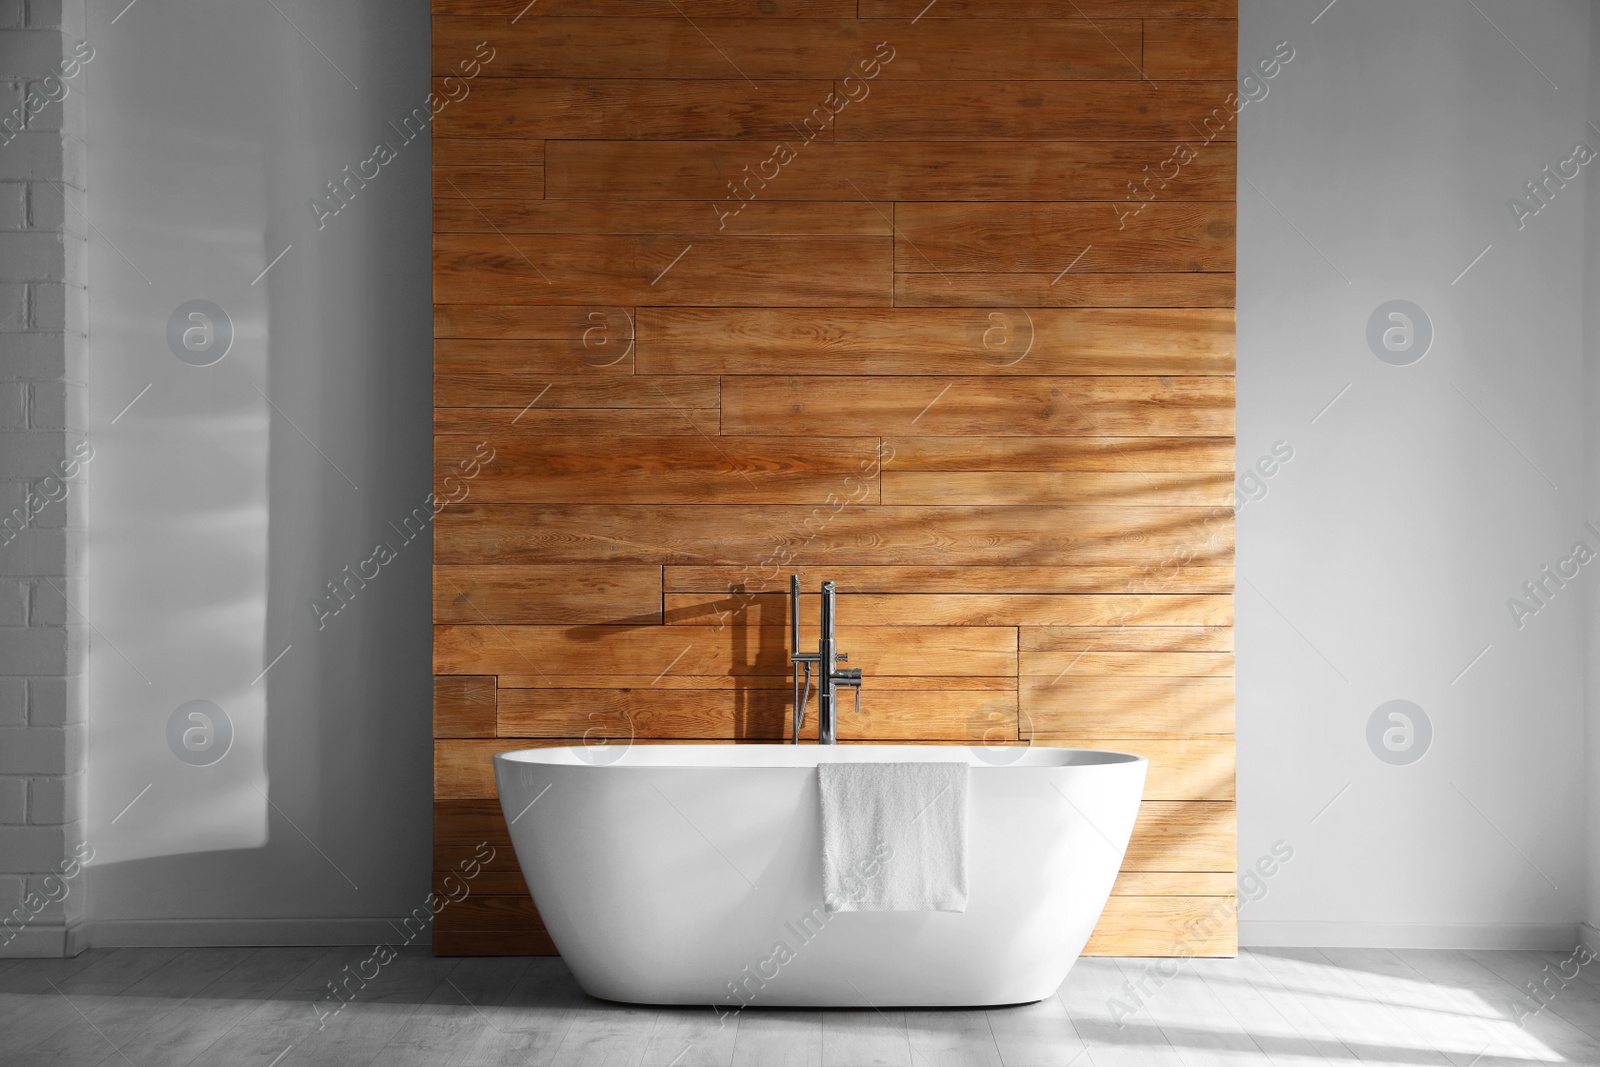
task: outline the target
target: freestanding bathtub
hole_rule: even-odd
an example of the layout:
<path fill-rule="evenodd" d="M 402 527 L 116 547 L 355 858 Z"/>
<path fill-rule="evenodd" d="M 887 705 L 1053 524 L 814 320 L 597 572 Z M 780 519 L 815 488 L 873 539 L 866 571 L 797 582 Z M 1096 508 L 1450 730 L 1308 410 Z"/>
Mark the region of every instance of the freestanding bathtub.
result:
<path fill-rule="evenodd" d="M 520 865 L 550 935 L 579 984 L 592 996 L 623 1002 L 767 1007 L 972 1006 L 1027 1003 L 1051 996 L 1081 952 L 1109 896 L 1139 808 L 1147 760 L 1115 752 L 1050 748 L 999 750 L 1015 762 L 993 766 L 994 751 L 953 746 L 633 745 L 602 766 L 584 748 L 540 748 L 496 755 L 498 791 Z M 969 902 L 965 912 L 826 912 L 823 907 L 817 763 L 830 760 L 880 762 L 946 760 L 970 763 L 968 826 Z"/>

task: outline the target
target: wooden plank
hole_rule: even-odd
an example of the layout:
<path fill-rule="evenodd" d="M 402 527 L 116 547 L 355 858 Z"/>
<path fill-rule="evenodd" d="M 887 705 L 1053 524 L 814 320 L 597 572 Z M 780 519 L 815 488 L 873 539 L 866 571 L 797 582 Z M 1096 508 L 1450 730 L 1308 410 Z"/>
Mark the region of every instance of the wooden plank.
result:
<path fill-rule="evenodd" d="M 1125 436 L 1143 433 L 1155 436 L 1231 436 L 1234 429 L 1234 395 L 1231 377 L 1022 377 L 985 379 L 927 376 L 911 382 L 892 377 L 734 377 L 722 380 L 723 434 L 762 434 L 779 425 L 794 434 L 827 435 L 846 425 L 855 432 L 892 436 L 919 434 L 934 436 Z"/>
<path fill-rule="evenodd" d="M 1069 671 L 1055 676 L 1023 676 L 1019 681 L 1019 707 L 1036 740 L 1214 734 L 1231 734 L 1234 729 L 1234 678 L 1077 676 Z"/>
<path fill-rule="evenodd" d="M 507 34 L 505 18 L 493 15 L 460 16 L 436 14 L 432 21 L 434 74 L 444 77 L 483 40 L 494 41 L 495 54 L 486 71 L 490 78 L 640 79 L 712 79 L 770 81 L 855 77 L 847 98 L 859 103 L 869 98 L 876 79 L 917 78 L 962 80 L 987 78 L 1004 69 L 1012 78 L 1137 80 L 1142 76 L 1136 64 L 1142 45 L 1141 21 L 1131 18 L 1035 20 L 1022 33 L 1006 21 L 932 22 L 918 30 L 916 47 L 894 47 L 884 37 L 885 27 L 853 18 L 789 20 L 685 16 L 679 11 L 654 17 L 644 15 L 624 21 L 610 17 L 545 17 L 535 33 Z M 1184 43 L 1168 31 L 1168 52 Z M 1213 44 L 1208 37 L 1194 43 Z"/>
<path fill-rule="evenodd" d="M 436 338 L 434 345 L 434 371 L 436 376 L 454 379 L 486 381 L 503 385 L 536 377 L 600 374 L 629 375 L 634 373 L 635 345 L 631 337 L 621 337 L 611 332 L 610 322 L 597 325 L 602 332 L 589 338 L 524 339 Z"/>
<path fill-rule="evenodd" d="M 1209 627 L 1171 628 L 1114 626 L 1110 627 L 1025 627 L 1019 633 L 1019 642 L 1023 655 L 1021 662 L 1023 668 L 1045 668 L 1049 661 L 1031 657 L 1030 653 L 1060 652 L 1075 655 L 1092 651 L 1111 652 L 1171 652 L 1200 653 L 1233 651 L 1232 627 Z"/>
<path fill-rule="evenodd" d="M 1228 375 L 1234 373 L 1234 313 L 1226 310 L 1015 309 L 1009 308 L 914 309 L 877 308 L 787 309 L 640 308 L 637 321 L 639 374 L 816 375 Z"/>
<path fill-rule="evenodd" d="M 1190 871 L 1233 872 L 1237 860 L 1235 804 L 1228 802 L 1195 801 L 1143 801 L 1122 866 L 1123 871 Z"/>
<path fill-rule="evenodd" d="M 774 174 L 773 145 L 747 141 L 669 141 L 569 140 L 550 142 L 546 151 L 545 197 L 579 199 L 724 201 L 732 195 L 749 202 L 729 225 L 758 213 L 769 195 L 797 201 L 840 201 L 871 210 L 867 201 L 1121 201 L 1130 196 L 1129 184 L 1154 173 L 1167 182 L 1157 187 L 1163 200 L 1232 200 L 1236 185 L 1235 153 L 1218 147 L 1199 153 L 1187 165 L 1160 167 L 1174 153 L 1173 141 L 1034 141 L 1023 151 L 995 152 L 990 142 L 934 141 L 851 142 L 814 140 Z M 739 205 L 725 203 L 722 212 Z"/>
<path fill-rule="evenodd" d="M 745 236 L 698 237 L 691 242 L 677 236 L 441 234 L 435 236 L 434 270 L 435 300 L 441 303 L 575 304 L 589 301 L 621 305 L 658 304 L 749 306 L 887 306 L 892 294 L 892 239 L 875 237 Z"/>
<path fill-rule="evenodd" d="M 459 898 L 464 886 L 468 892 L 495 895 L 524 895 L 529 893 L 524 877 L 519 870 L 496 872 L 480 870 L 475 878 L 468 878 L 459 870 L 434 870 L 432 879 L 433 891 L 437 896 Z"/>
<path fill-rule="evenodd" d="M 634 337 L 633 312 L 631 308 L 590 304 L 573 306 L 498 305 L 474 303 L 472 304 L 435 304 L 434 330 L 436 338 L 543 339 L 564 339 L 587 340 L 594 346 L 602 340 L 626 343 Z"/>
<path fill-rule="evenodd" d="M 859 0 L 859 18 L 913 19 L 917 18 L 936 19 L 1047 19 L 1141 17 L 1236 18 L 1239 0 L 1007 0 L 1002 6 L 991 0 L 944 0 L 929 8 L 924 0 Z M 450 3 L 463 4 L 469 0 L 446 0 Z M 624 0 L 609 0 L 618 4 Z"/>
<path fill-rule="evenodd" d="M 459 676 L 435 676 L 434 681 L 434 737 L 495 737 L 497 682 L 494 676 Z"/>
<path fill-rule="evenodd" d="M 1114 885 L 1112 894 L 1118 896 L 1211 896 L 1226 897 L 1234 893 L 1236 889 L 1233 872 L 1121 872 Z"/>
<path fill-rule="evenodd" d="M 1059 270 L 1036 273 L 896 273 L 895 278 L 895 307 L 957 307 L 980 306 L 1013 307 L 1233 307 L 1235 303 L 1235 278 L 1229 273 L 1064 273 Z"/>
<path fill-rule="evenodd" d="M 480 931 L 456 931 L 436 927 L 432 934 L 432 952 L 435 957 L 468 956 L 476 957 L 558 955 L 547 933 L 541 929 Z"/>
<path fill-rule="evenodd" d="M 661 80 L 583 80 L 481 76 L 473 81 L 469 98 L 440 112 L 435 119 L 434 136 L 450 138 L 499 137 L 553 139 L 795 139 L 797 126 L 814 114 L 812 131 L 830 114 L 827 101 L 834 91 L 831 80 L 765 81 L 756 94 L 743 79 Z M 432 88 L 444 97 L 444 84 L 436 79 Z M 819 136 L 831 139 L 831 124 Z"/>
<path fill-rule="evenodd" d="M 1179 473 L 1173 472 L 969 472 L 965 473 L 890 471 L 881 474 L 883 504 L 983 504 L 1000 505 L 1057 503 L 1082 505 L 1191 506 L 1229 506 L 1234 494 L 1232 473 L 1214 472 Z"/>
<path fill-rule="evenodd" d="M 1026 676 L 1055 677 L 1068 670 L 1075 676 L 1112 677 L 1231 677 L 1234 672 L 1234 656 L 1228 652 L 1109 651 L 1087 649 L 1074 651 L 1024 652 L 1020 654 L 1019 673 Z"/>
<path fill-rule="evenodd" d="M 791 676 L 786 672 L 781 674 L 732 676 L 724 675 L 593 675 L 528 674 L 499 676 L 500 689 L 572 689 L 576 688 L 673 690 L 726 690 L 789 689 Z M 1018 684 L 1015 676 L 978 677 L 931 677 L 878 675 L 873 678 L 873 690 L 877 692 L 930 692 L 1015 693 Z"/>
<path fill-rule="evenodd" d="M 1119 213 L 1131 209 L 1118 205 L 1006 203 L 899 204 L 895 211 L 900 240 L 896 242 L 896 272 L 923 273 L 1064 271 L 1069 265 L 1074 273 L 1088 274 L 1100 271 L 1232 271 L 1235 263 L 1234 205 L 1230 203 L 1151 203 L 1119 230 Z"/>
<path fill-rule="evenodd" d="M 1115 895 L 1111 897 L 1083 953 L 1087 956 L 1133 957 L 1165 957 L 1172 956 L 1229 957 L 1237 955 L 1237 908 L 1234 896 L 1137 896 Z"/>
<path fill-rule="evenodd" d="M 1226 565 L 1232 560 L 1232 518 L 1202 509 L 1046 507 L 847 507 L 840 509 L 776 505 L 725 508 L 719 505 L 493 505 L 468 503 L 453 505 L 439 515 L 434 528 L 436 563 L 591 563 L 722 564 L 789 567 L 793 565 L 1072 565 L 1145 563 L 1155 566 L 1172 559 L 1202 565 Z"/>
<path fill-rule="evenodd" d="M 848 617 L 869 625 L 982 626 L 1227 626 L 1233 620 L 1231 595 L 1006 594 L 953 594 L 845 593 L 837 599 L 841 622 Z M 743 593 L 737 594 L 673 593 L 665 595 L 664 622 L 682 626 L 777 625 L 788 616 L 787 593 Z M 808 617 L 816 611 L 816 594 L 803 594 L 802 617 Z"/>
<path fill-rule="evenodd" d="M 562 376 L 531 372 L 526 376 L 501 372 L 492 364 L 482 369 L 456 371 L 449 367 L 434 372 L 434 400 L 438 406 L 500 408 L 512 412 L 508 425 L 533 403 L 546 410 L 563 408 L 662 409 L 679 413 L 691 409 L 708 409 L 714 412 L 719 403 L 719 380 L 714 377 L 635 377 L 625 374 L 595 373 L 598 368 L 588 368 L 584 375 Z"/>
<path fill-rule="evenodd" d="M 604 234 L 889 236 L 892 232 L 890 217 L 870 204 L 809 200 L 758 200 L 733 213 L 732 206 L 705 202 L 707 196 L 727 196 L 720 183 L 702 188 L 699 200 L 538 200 L 492 199 L 468 203 L 460 199 L 438 199 L 434 205 L 434 232 L 480 232 Z M 569 141 L 561 145 L 581 145 L 587 142 Z M 589 196 L 603 190 L 589 187 Z"/>
<path fill-rule="evenodd" d="M 833 122 L 835 140 L 866 141 L 976 140 L 988 141 L 1117 140 L 1168 140 L 1191 143 L 1198 151 L 1208 133 L 1217 141 L 1232 141 L 1236 131 L 1236 117 L 1226 104 L 1237 87 L 1230 81 L 1168 81 L 1158 86 L 1150 82 L 998 81 L 881 81 L 874 83 L 869 105 L 844 109 Z M 1148 161 L 1153 171 L 1170 151 Z"/>
<path fill-rule="evenodd" d="M 497 436 L 527 436 L 531 437 L 588 435 L 609 437 L 615 435 L 648 436 L 718 434 L 721 413 L 715 409 L 682 408 L 648 409 L 603 408 L 589 409 L 570 409 L 466 407 L 462 408 L 435 407 L 434 412 L 434 433 L 442 435 L 472 435 L 480 439 L 491 433 Z"/>
<path fill-rule="evenodd" d="M 661 572 L 659 567 L 622 565 L 602 567 L 568 565 L 460 567 L 441 565 L 433 569 L 433 618 L 436 623 L 493 624 L 658 624 L 661 620 Z"/>
<path fill-rule="evenodd" d="M 666 690 L 650 686 L 632 689 L 506 689 L 498 728 L 502 736 L 532 737 L 585 735 L 619 739 L 722 739 L 784 741 L 791 736 L 792 692 L 787 688 L 760 688 L 745 690 Z M 1015 692 L 881 690 L 870 683 L 863 689 L 861 714 L 855 714 L 850 696 L 840 720 L 840 738 L 866 740 L 1015 740 L 1018 734 Z M 816 718 L 812 714 L 801 736 L 816 739 Z"/>
<path fill-rule="evenodd" d="M 432 173 L 435 206 L 455 201 L 463 213 L 478 214 L 472 204 L 480 200 L 509 198 L 519 200 L 542 197 L 545 179 L 543 166 L 530 165 L 476 165 L 434 166 Z"/>
<path fill-rule="evenodd" d="M 434 655 L 437 673 L 459 673 L 458 664 L 474 664 L 476 669 L 499 673 L 537 674 L 552 668 L 566 673 L 707 675 L 788 675 L 788 635 L 784 626 L 731 626 L 721 632 L 673 627 L 580 626 L 576 627 L 436 625 Z M 1016 629 L 1004 627 L 920 626 L 870 626 L 846 618 L 838 626 L 841 646 L 876 675 L 933 676 L 994 676 L 1016 673 Z"/>
<path fill-rule="evenodd" d="M 436 137 L 432 142 L 434 166 L 484 165 L 488 166 L 529 165 L 543 166 L 545 162 L 545 142 L 539 139 L 479 137 L 475 138 L 450 138 Z"/>
<path fill-rule="evenodd" d="M 1145 76 L 1156 81 L 1229 79 L 1238 76 L 1237 50 L 1239 27 L 1236 19 L 1211 19 L 1180 18 L 1176 19 L 1148 19 L 1144 22 L 1143 63 Z"/>
<path fill-rule="evenodd" d="M 545 503 L 671 504 L 714 500 L 723 505 L 746 504 L 824 503 L 846 499 L 877 502 L 877 438 L 827 438 L 751 437 L 712 439 L 704 436 L 579 438 L 517 437 L 497 442 L 495 458 L 472 483 L 472 499 L 485 502 Z M 476 447 L 470 437 L 440 437 L 435 442 L 435 471 L 442 478 Z"/>
<path fill-rule="evenodd" d="M 885 470 L 943 472 L 1026 471 L 1208 472 L 1232 474 L 1235 468 L 1235 450 L 1233 438 L 1168 437 L 1016 438 L 898 437 L 884 441 Z"/>
<path fill-rule="evenodd" d="M 487 798 L 471 799 L 435 799 L 433 804 L 434 856 L 433 868 L 437 872 L 464 872 L 478 870 L 480 877 L 490 874 L 503 878 L 521 874 L 498 800 L 494 798 L 491 774 L 491 787 Z M 464 741 L 463 749 L 480 750 L 487 746 L 499 746 L 495 751 L 508 750 L 501 741 Z M 536 747 L 532 742 L 521 747 Z"/>
<path fill-rule="evenodd" d="M 1143 592 L 1229 593 L 1235 588 L 1233 568 L 1192 566 L 1163 571 L 1149 580 L 1162 582 L 1161 588 L 1144 589 L 1143 567 L 1089 566 L 1078 567 L 844 566 L 827 568 L 726 566 L 671 566 L 664 568 L 664 590 L 669 593 L 787 592 L 791 572 L 800 575 L 803 590 L 816 590 L 822 580 L 834 580 L 842 593 L 948 594 L 953 593 L 1091 593 L 1136 589 Z"/>
<path fill-rule="evenodd" d="M 667 17 L 683 13 L 696 17 L 730 16 L 792 19 L 803 18 L 856 17 L 856 0 L 542 0 L 531 7 L 526 0 L 432 0 L 433 15 L 494 15 L 513 20 L 525 17 L 537 20 L 535 29 L 543 19 L 577 16 L 599 16 L 633 18 L 648 16 Z M 1102 5 L 1108 0 L 1090 0 Z"/>

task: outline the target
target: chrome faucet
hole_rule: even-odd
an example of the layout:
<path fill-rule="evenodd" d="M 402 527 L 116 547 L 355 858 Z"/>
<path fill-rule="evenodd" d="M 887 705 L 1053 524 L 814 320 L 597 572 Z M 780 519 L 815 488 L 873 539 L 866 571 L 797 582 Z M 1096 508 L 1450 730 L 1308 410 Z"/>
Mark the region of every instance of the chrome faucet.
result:
<path fill-rule="evenodd" d="M 818 651 L 801 653 L 800 648 L 800 580 L 798 575 L 790 575 L 790 624 L 794 703 L 792 742 L 798 745 L 811 690 L 814 664 L 817 676 L 818 744 L 837 744 L 837 700 L 839 687 L 850 687 L 855 690 L 856 712 L 860 713 L 861 669 L 838 669 L 836 664 L 849 661 L 847 654 L 837 651 L 835 634 L 836 588 L 833 581 L 824 581 L 821 586 L 820 639 Z M 805 679 L 804 694 L 801 688 L 801 670 L 803 666 Z"/>

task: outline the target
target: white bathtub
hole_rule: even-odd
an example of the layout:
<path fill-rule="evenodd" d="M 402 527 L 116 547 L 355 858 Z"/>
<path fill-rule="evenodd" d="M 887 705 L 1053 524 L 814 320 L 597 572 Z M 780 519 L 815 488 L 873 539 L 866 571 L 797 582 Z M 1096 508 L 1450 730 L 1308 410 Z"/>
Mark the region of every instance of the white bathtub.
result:
<path fill-rule="evenodd" d="M 589 760 L 594 749 L 546 748 L 509 752 L 494 757 L 499 793 L 520 865 L 551 937 L 582 988 L 595 997 L 634 1003 L 825 1007 L 997 1005 L 1035 1001 L 1053 994 L 1082 950 L 1108 898 L 1137 815 L 1147 760 L 1122 753 L 1052 748 L 977 750 L 953 746 L 634 745 L 606 766 Z M 827 912 L 823 909 L 817 762 L 830 760 L 883 762 L 945 760 L 969 762 L 969 905 L 964 913 Z"/>

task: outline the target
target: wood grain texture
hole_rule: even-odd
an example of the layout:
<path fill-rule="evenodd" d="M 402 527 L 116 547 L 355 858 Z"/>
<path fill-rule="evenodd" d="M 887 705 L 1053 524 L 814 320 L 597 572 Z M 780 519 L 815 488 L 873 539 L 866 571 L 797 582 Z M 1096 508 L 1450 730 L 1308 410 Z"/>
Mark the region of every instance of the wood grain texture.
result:
<path fill-rule="evenodd" d="M 952 473 L 940 472 L 893 471 L 882 474 L 881 499 L 884 504 L 974 504 L 1005 505 L 1057 503 L 1067 505 L 1084 505 L 1109 502 L 1134 506 L 1229 506 L 1234 492 L 1232 473 L 1110 472 L 1035 472 L 993 471 Z"/>
<path fill-rule="evenodd" d="M 1062 269 L 1030 273 L 961 272 L 955 273 L 895 273 L 895 307 L 1047 307 L 1232 308 L 1236 302 L 1233 273 L 1131 273 L 1127 272 L 1087 273 L 1064 270 L 1074 264 L 1067 262 Z"/>
<path fill-rule="evenodd" d="M 737 16 L 751 18 L 825 18 L 852 17 L 856 15 L 856 0 L 686 0 L 653 0 L 542 0 L 531 7 L 526 0 L 432 0 L 433 15 L 495 15 L 510 20 L 525 18 L 536 20 L 531 28 L 536 30 L 543 19 L 578 16 L 635 17 L 668 17 L 685 11 L 694 16 Z M 1102 7 L 1109 0 L 1094 0 Z M 1168 14 L 1159 8 L 1155 13 Z"/>
<path fill-rule="evenodd" d="M 812 309 L 642 308 L 637 319 L 637 369 L 640 374 L 985 376 L 994 375 L 1231 375 L 1234 369 L 1232 312 L 1212 310 L 1017 309 L 1004 307 L 949 309 L 840 308 Z"/>
<path fill-rule="evenodd" d="M 757 201 L 733 213 L 730 206 L 704 202 L 707 197 L 727 197 L 719 182 L 715 187 L 703 188 L 697 201 L 663 199 L 634 201 L 586 200 L 489 199 L 468 201 L 458 197 L 435 201 L 434 232 L 597 234 L 891 236 L 891 220 L 870 204 L 815 201 Z M 579 145 L 585 142 L 555 142 L 564 145 Z M 585 193 L 592 196 L 596 190 L 590 186 Z"/>
<path fill-rule="evenodd" d="M 892 377 L 733 377 L 723 378 L 721 399 L 724 435 L 760 434 L 781 423 L 792 434 L 826 435 L 845 425 L 855 432 L 892 436 L 1128 436 L 1142 431 L 1155 436 L 1231 436 L 1235 422 L 1232 378 L 1184 377 L 1011 377 L 974 382 L 970 378 L 926 376 L 909 383 Z"/>
<path fill-rule="evenodd" d="M 788 739 L 792 693 L 787 687 L 740 690 L 665 690 L 649 685 L 638 688 L 530 689 L 506 690 L 499 722 L 501 737 L 569 737 L 575 735 L 635 740 L 673 739 L 686 740 L 727 738 L 779 742 Z M 841 715 L 840 737 L 851 740 L 928 740 L 1017 741 L 1016 692 L 944 690 L 924 691 L 874 688 L 862 696 L 862 713 Z M 817 732 L 813 715 L 801 736 L 814 741 Z"/>
<path fill-rule="evenodd" d="M 601 568 L 567 565 L 460 567 L 436 566 L 433 572 L 433 619 L 439 623 L 484 624 L 586 624 L 659 623 L 661 619 L 661 569 L 653 566 L 612 566 Z"/>
<path fill-rule="evenodd" d="M 1120 957 L 1233 956 L 1238 952 L 1236 903 L 1233 896 L 1139 896 L 1112 895 L 1097 927 L 1084 950 L 1084 955 Z"/>
<path fill-rule="evenodd" d="M 522 200 L 542 197 L 545 183 L 544 167 L 535 165 L 474 165 L 435 166 L 433 172 L 435 198 L 441 205 L 453 203 L 464 213 L 479 215 L 478 201 L 489 199 L 505 199 Z"/>
<path fill-rule="evenodd" d="M 1172 140 L 1122 141 L 1032 141 L 1026 152 L 999 150 L 989 141 L 815 141 L 783 166 L 766 187 L 740 185 L 753 174 L 759 179 L 770 170 L 760 165 L 772 155 L 773 146 L 751 141 L 639 141 L 562 140 L 549 142 L 545 156 L 545 197 L 555 199 L 615 198 L 621 211 L 631 210 L 628 202 L 655 199 L 722 202 L 734 194 L 745 200 L 757 189 L 763 197 L 746 205 L 730 226 L 762 211 L 768 196 L 785 200 L 845 202 L 865 208 L 882 201 L 1123 201 L 1133 194 L 1128 183 L 1141 181 L 1152 170 L 1167 180 L 1159 187 L 1162 200 L 1231 200 L 1237 177 L 1232 152 L 1205 152 L 1180 168 L 1158 166 L 1175 151 Z M 713 217 L 703 204 L 694 213 Z"/>
<path fill-rule="evenodd" d="M 952 594 L 844 593 L 837 599 L 839 613 L 875 625 L 1030 626 L 1227 626 L 1233 620 L 1230 595 L 1010 594 Z M 668 624 L 698 626 L 783 625 L 788 609 L 787 593 L 744 593 L 734 594 L 670 593 L 665 596 L 664 619 Z M 803 596 L 802 612 L 818 610 L 815 595 Z"/>
<path fill-rule="evenodd" d="M 434 680 L 434 737 L 494 737 L 496 732 L 497 680 L 492 676 L 436 676 Z"/>
<path fill-rule="evenodd" d="M 670 566 L 663 568 L 663 589 L 669 593 L 787 592 L 790 572 L 799 574 L 804 589 L 817 589 L 823 580 L 834 580 L 841 593 L 887 593 L 914 594 L 981 593 L 1044 594 L 1093 593 L 1109 591 L 1225 593 L 1233 590 L 1234 577 L 1232 567 L 1184 566 L 1148 575 L 1142 565 L 1124 567 L 1106 566 L 1055 567 L 1012 566 L 859 566 L 799 567 L 782 569 L 727 566 Z"/>
<path fill-rule="evenodd" d="M 855 77 L 850 98 L 865 104 L 877 80 L 904 78 L 964 80 L 993 77 L 997 70 L 1009 71 L 1013 77 L 1047 79 L 1138 80 L 1144 23 L 1135 18 L 1036 20 L 1022 30 L 1006 21 L 938 22 L 919 29 L 915 47 L 891 45 L 883 33 L 888 27 L 853 18 L 777 20 L 711 16 L 688 18 L 676 11 L 655 18 L 543 17 L 537 33 L 505 34 L 505 19 L 492 15 L 435 17 L 432 22 L 435 75 L 447 75 L 459 56 L 471 55 L 479 41 L 495 41 L 495 56 L 484 71 L 491 78 L 637 79 L 648 80 L 714 79 L 758 82 Z M 1214 46 L 1213 39 L 1185 37 L 1163 28 L 1163 54 L 1179 55 L 1184 44 Z M 1229 77 L 1227 69 L 1220 75 L 1205 71 L 1188 77 Z"/>
<path fill-rule="evenodd" d="M 537 407 L 530 408 L 463 407 L 459 408 L 435 407 L 434 412 L 434 431 L 436 435 L 472 435 L 477 438 L 510 436 L 553 437 L 626 435 L 630 436 L 715 435 L 719 429 L 720 411 L 715 409 L 673 407 L 652 409 L 630 408 L 571 408 L 551 410 Z"/>
<path fill-rule="evenodd" d="M 730 624 L 722 629 L 696 627 L 435 625 L 434 654 L 436 673 L 459 673 L 468 662 L 497 673 L 535 674 L 550 670 L 597 674 L 788 675 L 788 639 L 785 627 Z M 868 625 L 844 619 L 839 628 L 840 645 L 863 663 L 871 662 L 874 675 L 935 676 L 1015 676 L 1017 631 L 1009 627 L 963 626 Z"/>
<path fill-rule="evenodd" d="M 435 135 L 444 138 L 619 139 L 796 138 L 795 125 L 814 113 L 830 115 L 826 101 L 834 91 L 831 79 L 803 81 L 767 81 L 757 94 L 742 79 L 630 80 L 495 77 L 492 62 L 483 75 L 473 81 L 468 98 L 439 112 L 435 122 Z M 433 91 L 445 97 L 445 86 L 436 79 Z M 831 123 L 820 136 L 832 139 Z"/>
<path fill-rule="evenodd" d="M 622 305 L 653 304 L 745 306 L 887 306 L 891 298 L 892 244 L 889 238 L 716 236 L 687 240 L 678 235 L 439 234 L 435 236 L 435 301 L 442 303 L 574 304 L 587 300 Z"/>
<path fill-rule="evenodd" d="M 1235 0 L 433 0 L 433 87 L 452 100 L 434 119 L 435 491 L 454 502 L 434 518 L 435 884 L 445 892 L 475 850 L 496 847 L 467 897 L 435 922 L 436 953 L 553 952 L 517 866 L 494 794 L 493 753 L 534 744 L 768 743 L 786 738 L 791 715 L 786 581 L 799 573 L 811 630 L 819 581 L 839 583 L 840 645 L 865 672 L 862 712 L 841 715 L 841 742 L 1090 747 L 1147 757 L 1145 802 L 1119 880 L 1088 953 L 1207 955 L 1235 950 L 1233 671 L 1235 213 L 1239 80 Z"/>
<path fill-rule="evenodd" d="M 1232 733 L 1234 728 L 1234 681 L 1232 677 L 1146 677 L 1077 675 L 1067 666 L 1054 676 L 1030 675 L 1020 678 L 1019 708 L 1037 741 L 1094 737 L 1136 737 Z"/>
<path fill-rule="evenodd" d="M 956 275 L 961 272 L 1039 272 L 1088 274 L 1143 269 L 1166 272 L 1234 270 L 1234 207 L 1232 203 L 1150 203 L 1141 207 L 1125 202 L 1102 204 L 977 203 L 901 204 L 896 211 L 896 224 L 905 240 L 896 244 L 896 272 Z"/>
<path fill-rule="evenodd" d="M 896 437 L 884 441 L 885 469 L 895 471 L 948 472 L 1058 472 L 1171 472 L 1232 474 L 1234 467 L 1234 447 L 1232 438 L 1156 437 L 1015 438 L 1011 437 Z"/>
<path fill-rule="evenodd" d="M 1145 76 L 1156 81 L 1226 79 L 1236 77 L 1237 63 L 1238 21 L 1233 19 L 1152 19 L 1143 21 L 1144 31 L 1142 64 Z"/>
<path fill-rule="evenodd" d="M 515 437 L 498 442 L 495 457 L 471 484 L 472 499 L 488 503 L 690 503 L 712 498 L 724 504 L 823 503 L 849 495 L 876 502 L 877 438 L 712 438 L 701 435 L 665 437 Z M 435 469 L 441 479 L 474 451 L 472 437 L 440 438 L 435 447 Z"/>
<path fill-rule="evenodd" d="M 885 142 L 935 140 L 1009 141 L 1114 140 L 1188 142 L 1199 151 L 1209 135 L 1213 140 L 1210 149 L 1234 139 L 1238 118 L 1228 102 L 1237 89 L 1231 79 L 1218 81 L 1148 82 L 996 81 L 879 81 L 863 106 L 847 108 L 838 115 L 832 128 L 836 140 Z M 1152 169 L 1171 154 L 1171 149 L 1148 161 Z"/>
<path fill-rule="evenodd" d="M 800 566 L 864 565 L 1140 565 L 1158 572 L 1167 565 L 1228 565 L 1232 559 L 1232 513 L 1205 509 L 1025 506 L 1006 508 L 959 506 L 903 507 L 755 505 L 734 510 L 717 505 L 493 505 L 468 502 L 446 508 L 435 523 L 435 562 L 468 565 L 496 563 L 623 563 L 744 565 L 756 572 Z"/>
<path fill-rule="evenodd" d="M 1008 19 L 1079 18 L 1092 19 L 1128 17 L 1236 18 L 1238 0 L 1005 0 L 1003 7 L 992 0 L 943 0 L 929 8 L 924 0 L 859 0 L 858 13 L 860 18 L 911 19 L 920 17 L 931 19 L 961 19 L 1004 18 Z M 462 5 L 469 0 L 449 0 Z M 509 5 L 512 0 L 495 0 Z"/>

